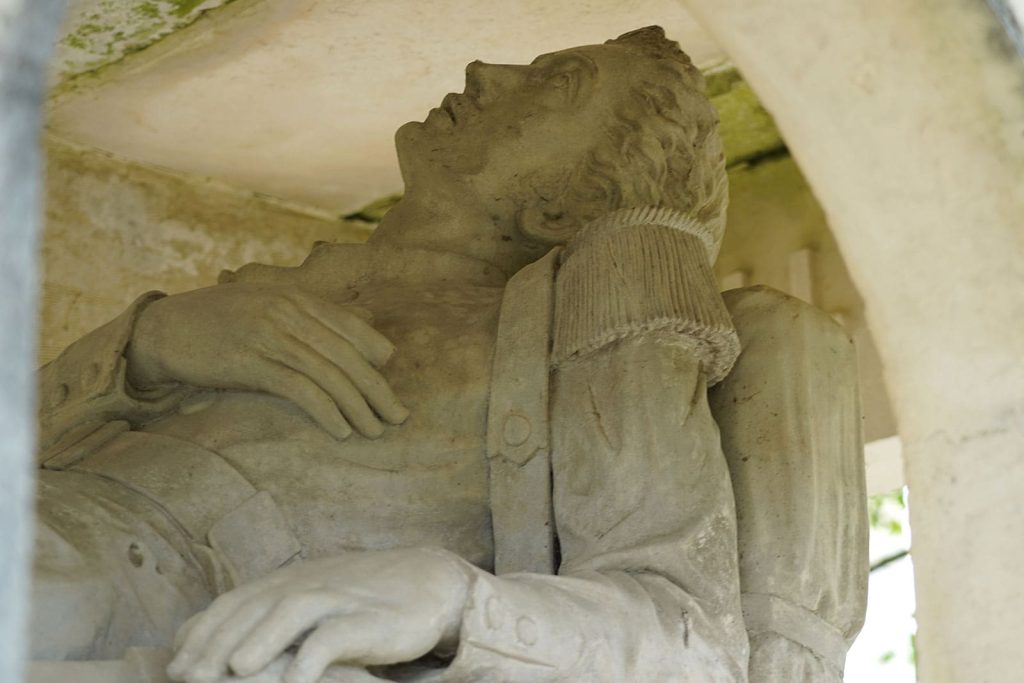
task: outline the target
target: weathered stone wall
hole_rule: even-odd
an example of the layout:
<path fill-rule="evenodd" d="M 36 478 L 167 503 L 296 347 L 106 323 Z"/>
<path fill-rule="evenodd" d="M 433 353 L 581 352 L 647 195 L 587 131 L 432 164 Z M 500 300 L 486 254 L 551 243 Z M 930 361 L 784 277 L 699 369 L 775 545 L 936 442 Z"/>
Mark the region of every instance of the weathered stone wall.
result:
<path fill-rule="evenodd" d="M 369 225 L 315 214 L 201 178 L 190 178 L 124 161 L 98 151 L 81 148 L 50 137 L 46 142 L 47 162 L 46 228 L 42 246 L 43 270 L 40 339 L 40 362 L 48 361 L 81 335 L 114 317 L 140 293 L 153 289 L 176 292 L 214 284 L 220 271 L 254 261 L 285 265 L 301 263 L 314 241 L 359 241 L 369 235 Z"/>

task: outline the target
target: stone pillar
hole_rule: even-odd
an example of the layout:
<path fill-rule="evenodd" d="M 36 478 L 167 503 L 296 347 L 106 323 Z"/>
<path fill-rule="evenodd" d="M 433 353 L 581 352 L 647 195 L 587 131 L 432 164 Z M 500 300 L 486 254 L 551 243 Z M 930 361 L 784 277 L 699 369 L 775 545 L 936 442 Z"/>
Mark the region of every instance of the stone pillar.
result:
<path fill-rule="evenodd" d="M 37 249 L 41 215 L 41 184 L 39 139 L 45 78 L 44 68 L 64 4 L 59 0 L 0 0 L 0 433 L 0 472 L 3 478 L 3 493 L 0 497 L 0 681 L 17 683 L 23 678 L 31 540 L 32 468 L 35 426 L 35 360 L 38 274 L 37 269 Z"/>
<path fill-rule="evenodd" d="M 911 490 L 918 603 L 920 678 L 931 683 L 996 683 L 1019 679 L 1020 644 L 1024 636 L 1024 504 L 1024 279 L 1024 66 L 987 4 L 962 0 L 787 0 L 757 4 L 744 0 L 685 0 L 725 48 L 771 112 L 824 208 L 855 282 L 865 298 L 868 319 L 878 341 L 905 448 L 907 478 Z"/>

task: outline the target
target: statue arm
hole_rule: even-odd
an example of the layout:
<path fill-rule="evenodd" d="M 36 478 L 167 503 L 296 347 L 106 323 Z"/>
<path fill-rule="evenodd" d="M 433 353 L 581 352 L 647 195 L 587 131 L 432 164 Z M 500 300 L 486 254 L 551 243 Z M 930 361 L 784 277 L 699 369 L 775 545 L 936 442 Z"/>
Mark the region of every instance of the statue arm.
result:
<path fill-rule="evenodd" d="M 748 645 L 741 612 L 733 493 L 718 430 L 707 404 L 707 384 L 726 373 L 739 348 L 701 244 L 691 236 L 658 228 L 589 236 L 563 260 L 556 287 L 554 362 L 550 408 L 554 519 L 561 550 L 560 575 L 514 574 L 497 577 L 477 571 L 463 618 L 459 652 L 444 680 L 458 683 L 488 679 L 486 672 L 499 672 L 502 681 L 709 681 L 745 681 Z"/>
<path fill-rule="evenodd" d="M 652 244 L 632 251 L 638 262 L 630 266 L 627 252 L 614 245 L 613 278 L 599 272 L 581 288 L 573 267 L 593 260 L 579 249 L 563 260 L 555 290 L 554 372 L 549 400 L 538 398 L 550 408 L 551 506 L 561 548 L 560 574 L 523 573 L 494 576 L 444 550 L 418 549 L 352 553 L 291 566 L 226 594 L 187 627 L 170 673 L 188 683 L 212 683 L 230 667 L 240 675 L 261 670 L 305 633 L 289 680 L 313 683 L 330 662 L 385 666 L 413 660 L 427 652 L 456 654 L 445 670 L 417 671 L 411 681 L 535 683 L 577 681 L 709 681 L 745 683 L 748 645 L 740 607 L 735 511 L 727 467 L 706 398 L 706 380 L 725 371 L 735 357 L 735 333 L 706 265 L 669 262 L 654 277 L 638 278 L 633 266 L 645 269 L 650 256 L 666 253 Z M 681 297 L 679 289 L 626 291 L 638 282 L 687 288 Z M 524 506 L 529 500 L 546 507 L 542 489 L 521 490 Z M 614 306 L 589 306 L 581 291 L 599 302 L 615 295 Z M 637 324 L 620 325 L 613 315 L 626 310 Z M 548 360 L 543 353 L 540 385 L 548 387 Z M 702 248 L 683 234 L 680 250 Z M 212 633 L 243 635 L 212 639 Z M 543 533 L 543 518 L 531 533 Z M 533 328 L 516 324 L 517 334 Z"/>
<path fill-rule="evenodd" d="M 137 299 L 117 318 L 86 335 L 71 345 L 59 356 L 41 368 L 38 374 L 39 406 L 39 461 L 44 462 L 61 455 L 89 438 L 95 439 L 105 431 L 116 431 L 119 425 L 136 424 L 159 416 L 175 408 L 190 389 L 177 385 L 160 387 L 144 392 L 134 391 L 126 381 L 127 365 L 125 354 L 138 316 L 147 305 L 165 295 L 159 292 L 148 292 Z"/>
<path fill-rule="evenodd" d="M 338 440 L 348 438 L 354 428 L 370 439 L 383 435 L 383 421 L 398 425 L 409 415 L 379 371 L 395 348 L 355 310 L 329 303 L 293 284 L 228 283 L 168 296 L 158 292 L 144 294 L 116 319 L 81 338 L 40 371 L 40 460 L 59 470 L 121 431 L 158 418 L 177 408 L 184 398 L 199 390 L 257 391 L 273 394 L 292 401 Z"/>
<path fill-rule="evenodd" d="M 561 368 L 556 375 L 553 414 L 554 509 L 563 558 L 558 577 L 525 574 L 494 577 L 479 571 L 463 621 L 460 650 L 446 681 L 481 681 L 483 671 L 498 670 L 503 681 L 592 681 L 658 680 L 745 681 L 747 644 L 740 610 L 733 498 L 716 426 L 708 409 L 705 384 L 699 363 L 685 347 L 650 337 L 617 345 Z"/>

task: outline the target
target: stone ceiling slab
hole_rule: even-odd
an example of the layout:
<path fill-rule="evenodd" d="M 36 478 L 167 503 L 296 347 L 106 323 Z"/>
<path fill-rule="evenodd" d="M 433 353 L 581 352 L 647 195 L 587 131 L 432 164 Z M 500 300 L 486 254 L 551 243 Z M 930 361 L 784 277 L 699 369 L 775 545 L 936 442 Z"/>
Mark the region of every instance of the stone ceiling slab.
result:
<path fill-rule="evenodd" d="M 579 44 L 599 42 L 638 27 L 660 23 L 702 67 L 725 61 L 722 52 L 676 0 L 583 0 L 579 2 L 454 0 L 238 0 L 204 14 L 191 24 L 143 50 L 103 68 L 64 82 L 51 99 L 49 126 L 55 135 L 139 161 L 187 173 L 214 177 L 262 193 L 340 213 L 351 212 L 376 197 L 402 189 L 391 139 L 399 124 L 420 119 L 448 92 L 462 90 L 464 65 L 473 60 L 528 63 L 537 54 Z"/>
<path fill-rule="evenodd" d="M 135 51 L 144 49 L 174 32 L 190 24 L 205 12 L 220 6 L 232 0 L 68 0 L 61 32 L 61 37 L 55 46 L 50 66 L 50 84 L 55 85 L 67 79 L 112 63 Z"/>

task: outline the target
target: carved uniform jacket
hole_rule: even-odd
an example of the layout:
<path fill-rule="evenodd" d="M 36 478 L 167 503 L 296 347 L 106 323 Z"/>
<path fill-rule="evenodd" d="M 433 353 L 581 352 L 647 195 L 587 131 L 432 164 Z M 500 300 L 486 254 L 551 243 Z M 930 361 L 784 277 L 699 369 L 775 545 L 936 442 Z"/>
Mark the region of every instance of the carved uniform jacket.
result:
<path fill-rule="evenodd" d="M 37 601 L 74 604 L 84 583 L 118 594 L 103 581 L 151 581 L 167 605 L 143 605 L 115 599 L 89 603 L 99 614 L 95 630 L 65 634 L 37 620 L 36 635 L 35 657 L 116 657 L 129 644 L 166 645 L 175 626 L 217 592 L 294 560 L 385 547 L 436 545 L 454 551 L 477 567 L 456 658 L 446 670 L 422 679 L 452 681 L 747 681 L 748 640 L 742 611 L 735 509 L 729 469 L 707 398 L 708 376 L 728 370 L 730 325 L 704 260 L 679 255 L 668 270 L 653 274 L 690 293 L 677 300 L 636 303 L 635 310 L 611 310 L 605 304 L 617 288 L 656 286 L 602 275 L 601 255 L 622 247 L 599 242 L 550 255 L 516 277 L 542 283 L 515 315 L 502 276 L 485 265 L 456 280 L 410 280 L 401 270 L 402 259 L 435 259 L 441 272 L 458 257 L 357 245 L 319 247 L 299 269 L 246 266 L 231 279 L 295 284 L 336 303 L 363 305 L 399 350 L 383 373 L 412 412 L 410 420 L 374 442 L 355 437 L 337 443 L 289 402 L 262 394 L 202 391 L 182 386 L 143 396 L 126 385 L 124 352 L 137 310 L 156 294 L 144 296 L 120 318 L 80 340 L 41 372 L 43 468 L 40 484 L 41 548 L 37 561 Z M 813 652 L 811 667 L 799 680 L 840 680 Z M 552 340 L 529 328 L 545 322 L 529 302 L 549 311 Z M 701 249 L 686 235 L 671 238 L 676 250 Z M 516 351 L 518 333 L 524 346 L 540 343 L 542 353 Z M 831 627 L 842 634 L 860 625 L 853 619 Z M 500 310 L 502 342 L 495 357 Z M 71 533 L 74 517 L 86 533 Z M 138 601 L 154 600 L 143 591 L 135 591 Z M 838 604 L 850 590 L 838 585 Z"/>

